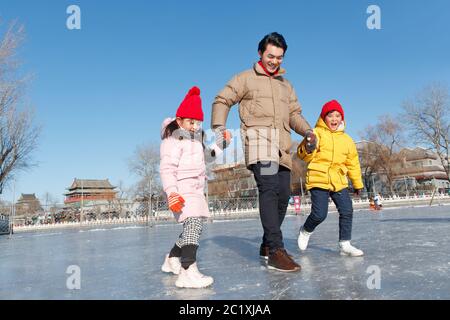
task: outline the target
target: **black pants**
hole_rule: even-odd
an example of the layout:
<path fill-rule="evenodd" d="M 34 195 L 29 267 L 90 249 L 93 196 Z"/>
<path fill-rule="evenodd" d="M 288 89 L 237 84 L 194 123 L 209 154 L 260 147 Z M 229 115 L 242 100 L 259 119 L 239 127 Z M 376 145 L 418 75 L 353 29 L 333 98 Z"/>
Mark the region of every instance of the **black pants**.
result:
<path fill-rule="evenodd" d="M 284 248 L 281 226 L 285 217 L 290 195 L 290 170 L 273 162 L 259 162 L 250 166 L 250 168 L 253 172 L 259 193 L 259 208 L 261 220 L 264 232 L 262 244 L 269 247 L 269 252 L 272 253 L 279 248 Z"/>

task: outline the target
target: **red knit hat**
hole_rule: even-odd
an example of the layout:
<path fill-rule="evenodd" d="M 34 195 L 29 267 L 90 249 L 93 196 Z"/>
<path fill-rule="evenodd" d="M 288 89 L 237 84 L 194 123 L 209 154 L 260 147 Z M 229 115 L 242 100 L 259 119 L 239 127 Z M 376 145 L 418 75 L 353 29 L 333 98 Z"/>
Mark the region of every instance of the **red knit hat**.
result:
<path fill-rule="evenodd" d="M 337 100 L 332 100 L 326 103 L 325 103 L 323 107 L 320 115 L 322 119 L 325 119 L 326 115 L 330 112 L 333 111 L 337 111 L 341 114 L 342 118 L 343 121 L 344 119 L 344 111 L 342 107 Z"/>
<path fill-rule="evenodd" d="M 176 117 L 185 118 L 195 119 L 196 120 L 203 121 L 204 118 L 202 108 L 202 104 L 200 96 L 200 89 L 194 85 L 189 91 L 184 99 L 180 105 L 176 113 Z"/>

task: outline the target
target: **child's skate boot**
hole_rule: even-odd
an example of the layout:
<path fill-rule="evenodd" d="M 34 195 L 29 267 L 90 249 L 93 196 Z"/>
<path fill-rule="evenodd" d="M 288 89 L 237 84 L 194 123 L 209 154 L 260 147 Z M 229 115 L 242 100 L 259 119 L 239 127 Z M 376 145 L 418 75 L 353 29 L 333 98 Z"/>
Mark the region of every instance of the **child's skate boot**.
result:
<path fill-rule="evenodd" d="M 307 248 L 310 236 L 312 233 L 313 232 L 308 232 L 301 227 L 298 238 L 298 245 L 300 249 L 300 250 L 304 251 Z"/>
<path fill-rule="evenodd" d="M 343 255 L 355 257 L 362 256 L 364 255 L 363 251 L 351 245 L 350 241 L 341 241 L 340 240 L 339 245 L 340 254 Z"/>
<path fill-rule="evenodd" d="M 214 281 L 212 277 L 206 276 L 199 272 L 198 268 L 196 263 L 192 263 L 188 269 L 181 268 L 178 278 L 175 285 L 180 288 L 202 288 L 210 286 Z"/>
<path fill-rule="evenodd" d="M 178 257 L 170 257 L 169 259 L 169 254 L 167 254 L 164 261 L 163 265 L 162 265 L 161 269 L 163 272 L 172 273 L 177 275 L 180 273 L 181 265 L 180 258 Z"/>

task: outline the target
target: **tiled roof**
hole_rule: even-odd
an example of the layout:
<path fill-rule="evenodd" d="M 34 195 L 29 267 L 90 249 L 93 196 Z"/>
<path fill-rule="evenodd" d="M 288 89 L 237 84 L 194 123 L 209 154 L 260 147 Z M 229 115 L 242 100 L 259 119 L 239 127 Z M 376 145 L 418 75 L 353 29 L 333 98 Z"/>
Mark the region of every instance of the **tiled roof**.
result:
<path fill-rule="evenodd" d="M 78 188 L 81 189 L 81 188 L 86 189 L 114 189 L 115 187 L 111 185 L 111 184 L 108 179 L 103 180 L 85 179 L 77 179 L 75 178 L 72 184 L 68 189 L 69 190 L 73 190 Z"/>

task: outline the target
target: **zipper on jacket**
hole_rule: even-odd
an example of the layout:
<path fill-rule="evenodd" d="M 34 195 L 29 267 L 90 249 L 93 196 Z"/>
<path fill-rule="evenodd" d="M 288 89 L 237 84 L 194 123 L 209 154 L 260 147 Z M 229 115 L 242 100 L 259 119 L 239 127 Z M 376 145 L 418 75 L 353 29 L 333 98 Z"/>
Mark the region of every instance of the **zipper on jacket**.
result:
<path fill-rule="evenodd" d="M 273 77 L 269 76 L 269 80 L 271 88 L 272 97 L 272 101 L 273 105 L 274 113 L 272 125 L 272 129 L 273 127 L 276 131 L 275 118 L 276 114 L 275 109 L 275 105 L 274 92 L 272 78 Z M 282 156 L 280 148 L 280 133 L 278 133 L 278 137 L 279 140 L 277 144 L 278 144 L 278 148 L 277 152 L 278 158 L 278 164 L 281 165 Z M 272 139 L 274 139 L 276 138 L 271 135 L 274 134 L 273 130 L 270 130 L 270 134 L 271 144 L 274 143 Z M 277 133 L 275 133 L 275 137 L 277 134 Z"/>
<path fill-rule="evenodd" d="M 276 112 L 275 102 L 274 95 L 273 81 L 271 80 L 274 79 L 270 76 L 269 75 L 269 80 L 271 88 L 272 95 L 273 111 L 274 111 L 273 122 L 272 126 L 275 128 L 276 128 L 275 122 Z"/>
<path fill-rule="evenodd" d="M 330 172 L 332 166 L 334 162 L 334 156 L 335 144 L 334 137 L 332 132 L 330 132 L 332 138 L 333 146 L 332 151 L 332 155 L 331 164 L 328 170 L 328 175 L 329 183 L 332 187 L 334 192 L 336 189 L 336 188 L 334 184 L 332 182 Z"/>

